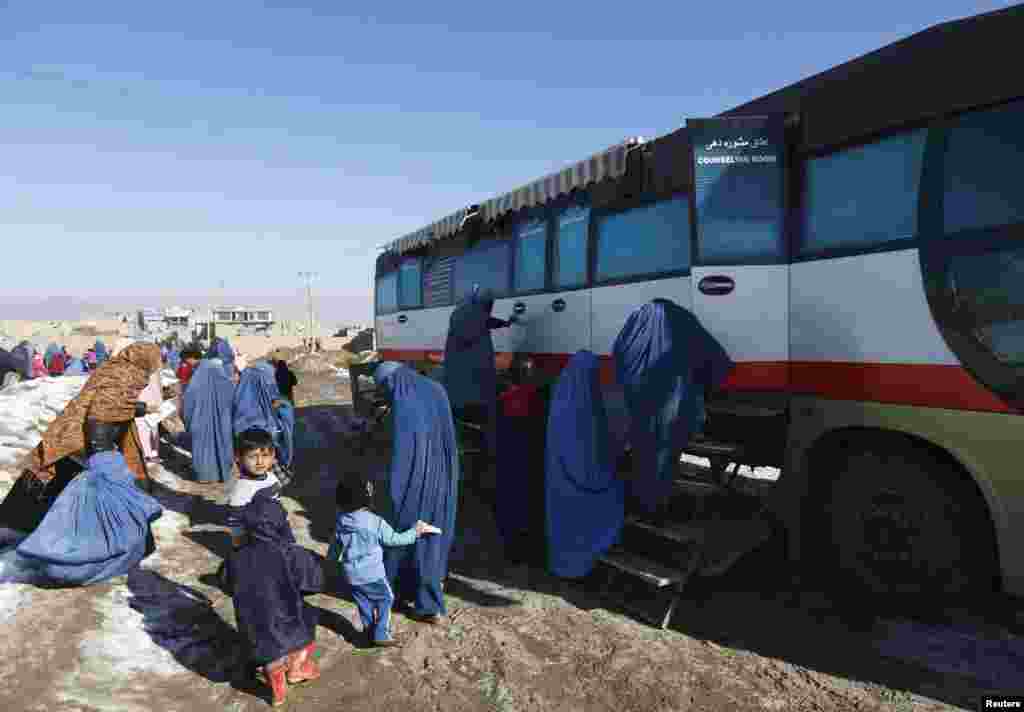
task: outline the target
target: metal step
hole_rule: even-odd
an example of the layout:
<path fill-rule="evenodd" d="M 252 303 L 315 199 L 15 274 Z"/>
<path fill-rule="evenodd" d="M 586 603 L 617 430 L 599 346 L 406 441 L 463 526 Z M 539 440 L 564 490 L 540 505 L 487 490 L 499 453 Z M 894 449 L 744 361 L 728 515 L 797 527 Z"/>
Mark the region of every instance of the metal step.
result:
<path fill-rule="evenodd" d="M 772 536 L 774 528 L 770 521 L 761 517 L 753 517 L 748 519 L 736 520 L 721 520 L 704 523 L 706 541 L 702 554 L 702 561 L 698 570 L 699 576 L 710 577 L 723 575 L 745 555 L 757 548 Z"/>
<path fill-rule="evenodd" d="M 684 476 L 673 480 L 672 486 L 677 494 L 683 494 L 700 498 L 727 492 L 727 488 L 701 475 L 695 473 L 691 476 Z"/>
<path fill-rule="evenodd" d="M 747 418 L 772 418 L 785 416 L 785 408 L 758 405 L 754 404 L 726 401 L 713 401 L 706 403 L 705 408 L 709 415 L 723 415 Z"/>
<path fill-rule="evenodd" d="M 658 588 L 663 588 L 677 584 L 685 580 L 687 573 L 633 554 L 615 546 L 598 559 L 601 563 L 638 578 Z"/>
<path fill-rule="evenodd" d="M 656 535 L 680 544 L 702 544 L 705 537 L 705 530 L 698 525 L 679 523 L 671 523 L 663 525 L 654 524 L 632 516 L 625 521 L 627 525 Z"/>
<path fill-rule="evenodd" d="M 736 458 L 741 456 L 743 452 L 742 446 L 738 444 L 715 441 L 709 439 L 698 438 L 689 441 L 683 449 L 687 453 L 698 457 L 717 458 Z"/>

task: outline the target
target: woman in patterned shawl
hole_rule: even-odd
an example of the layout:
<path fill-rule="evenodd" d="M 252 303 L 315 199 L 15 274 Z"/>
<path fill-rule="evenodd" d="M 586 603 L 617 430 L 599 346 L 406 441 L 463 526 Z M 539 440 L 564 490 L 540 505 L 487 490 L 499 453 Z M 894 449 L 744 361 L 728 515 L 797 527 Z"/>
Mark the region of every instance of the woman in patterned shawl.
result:
<path fill-rule="evenodd" d="M 159 347 L 154 344 L 138 343 L 127 348 L 117 356 L 109 359 L 92 374 L 79 393 L 50 425 L 38 446 L 31 451 L 21 465 L 22 474 L 0 506 L 0 525 L 26 531 L 34 530 L 63 489 L 84 467 L 70 458 L 86 450 L 86 421 L 122 425 L 124 432 L 120 439 L 119 449 L 141 488 L 148 491 L 150 486 L 139 438 L 133 420 L 147 408 L 139 403 L 139 396 L 161 364 Z"/>
<path fill-rule="evenodd" d="M 139 438 L 133 423 L 140 410 L 139 396 L 161 364 L 159 347 L 151 343 L 134 343 L 102 364 L 86 382 L 82 390 L 50 425 L 39 444 L 30 454 L 28 461 L 23 467 L 44 483 L 53 477 L 53 467 L 56 462 L 85 448 L 85 419 L 93 419 L 105 423 L 131 423 L 121 441 L 120 448 L 128 465 L 138 480 L 149 482 Z"/>

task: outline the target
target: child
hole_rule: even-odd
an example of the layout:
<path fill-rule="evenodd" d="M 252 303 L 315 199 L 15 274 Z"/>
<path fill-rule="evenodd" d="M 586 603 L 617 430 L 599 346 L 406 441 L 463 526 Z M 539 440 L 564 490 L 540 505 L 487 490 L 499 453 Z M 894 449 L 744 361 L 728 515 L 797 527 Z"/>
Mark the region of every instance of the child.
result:
<path fill-rule="evenodd" d="M 198 352 L 194 350 L 188 350 L 182 353 L 182 359 L 177 371 L 176 375 L 181 385 L 182 391 L 187 386 L 200 360 L 200 356 Z"/>
<path fill-rule="evenodd" d="M 274 707 L 284 704 L 288 686 L 319 678 L 320 672 L 316 659 L 315 630 L 317 624 L 315 609 L 304 604 L 303 596 L 323 591 L 323 571 L 318 556 L 296 544 L 284 509 L 267 488 L 260 490 L 242 510 L 239 521 L 247 532 L 245 544 L 228 557 L 228 569 L 234 584 L 231 590 L 239 631 L 248 643 L 250 662 L 261 667 L 272 692 Z"/>
<path fill-rule="evenodd" d="M 245 543 L 246 532 L 242 522 L 243 508 L 252 501 L 256 493 L 264 489 L 270 490 L 269 494 L 274 500 L 279 497 L 282 485 L 275 473 L 276 457 L 273 439 L 270 433 L 258 428 L 250 428 L 237 435 L 235 446 L 235 455 L 239 473 L 238 478 L 231 483 L 227 495 L 227 525 L 230 529 L 233 548 L 237 550 Z"/>
<path fill-rule="evenodd" d="M 327 556 L 328 561 L 341 563 L 344 577 L 349 585 L 368 639 L 375 645 L 384 647 L 397 645 L 390 631 L 390 614 L 394 596 L 386 577 L 383 561 L 383 546 L 403 546 L 413 544 L 420 535 L 437 531 L 422 521 L 417 521 L 413 528 L 397 534 L 390 525 L 369 509 L 372 499 L 372 485 L 357 476 L 349 476 L 340 482 L 335 494 L 338 511 L 336 527 Z"/>

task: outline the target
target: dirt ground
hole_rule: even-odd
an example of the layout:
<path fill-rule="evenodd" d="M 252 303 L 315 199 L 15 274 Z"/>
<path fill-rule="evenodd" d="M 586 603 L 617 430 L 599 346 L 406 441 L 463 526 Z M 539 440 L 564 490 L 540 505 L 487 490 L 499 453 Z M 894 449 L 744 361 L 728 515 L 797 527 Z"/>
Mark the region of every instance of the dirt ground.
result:
<path fill-rule="evenodd" d="M 1003 626 L 986 621 L 977 611 L 948 611 L 928 622 L 870 616 L 833 593 L 795 588 L 774 543 L 752 556 L 727 577 L 694 583 L 669 632 L 656 630 L 621 612 L 621 590 L 600 596 L 598 581 L 568 582 L 550 577 L 542 567 L 509 563 L 497 534 L 487 493 L 468 472 L 446 591 L 450 616 L 446 626 L 426 626 L 397 615 L 395 625 L 400 649 L 366 649 L 358 634 L 354 607 L 332 582 L 328 592 L 306 599 L 319 611 L 322 679 L 290 691 L 287 709 L 426 712 L 606 710 L 617 712 L 685 710 L 892 710 L 975 709 L 982 693 L 1024 691 L 1024 640 Z M 154 528 L 158 551 L 129 576 L 86 589 L 51 589 L 23 584 L 0 584 L 0 707 L 4 710 L 266 710 L 268 691 L 247 676 L 235 630 L 231 599 L 218 588 L 213 575 L 229 545 L 222 523 L 222 486 L 190 483 L 187 456 L 168 446 L 163 464 L 152 471 L 165 512 Z M 299 375 L 296 478 L 283 497 L 298 542 L 323 555 L 334 520 L 333 491 L 338 478 L 350 468 L 382 472 L 387 465 L 387 446 L 378 444 L 360 455 L 343 433 L 351 413 L 344 381 Z"/>

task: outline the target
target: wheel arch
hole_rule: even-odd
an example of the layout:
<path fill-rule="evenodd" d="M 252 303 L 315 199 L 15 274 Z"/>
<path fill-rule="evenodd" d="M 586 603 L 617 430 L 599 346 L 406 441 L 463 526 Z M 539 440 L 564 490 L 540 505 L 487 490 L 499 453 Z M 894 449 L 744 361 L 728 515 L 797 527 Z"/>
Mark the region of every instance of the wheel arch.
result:
<path fill-rule="evenodd" d="M 941 464 L 949 466 L 949 471 L 956 474 L 959 484 L 967 487 L 974 493 L 981 508 L 992 541 L 997 570 L 993 572 L 1002 586 L 1004 577 L 1001 562 L 1000 528 L 997 517 L 1000 512 L 998 500 L 985 478 L 975 475 L 978 470 L 949 450 L 918 434 L 898 430 L 864 426 L 847 426 L 824 432 L 812 442 L 803 455 L 803 469 L 807 477 L 807 496 L 803 505 L 804 517 L 809 525 L 804 527 L 803 536 L 806 545 L 813 545 L 822 518 L 826 515 L 825 505 L 836 477 L 836 468 L 829 468 L 828 462 L 869 444 L 873 447 L 916 452 Z"/>

